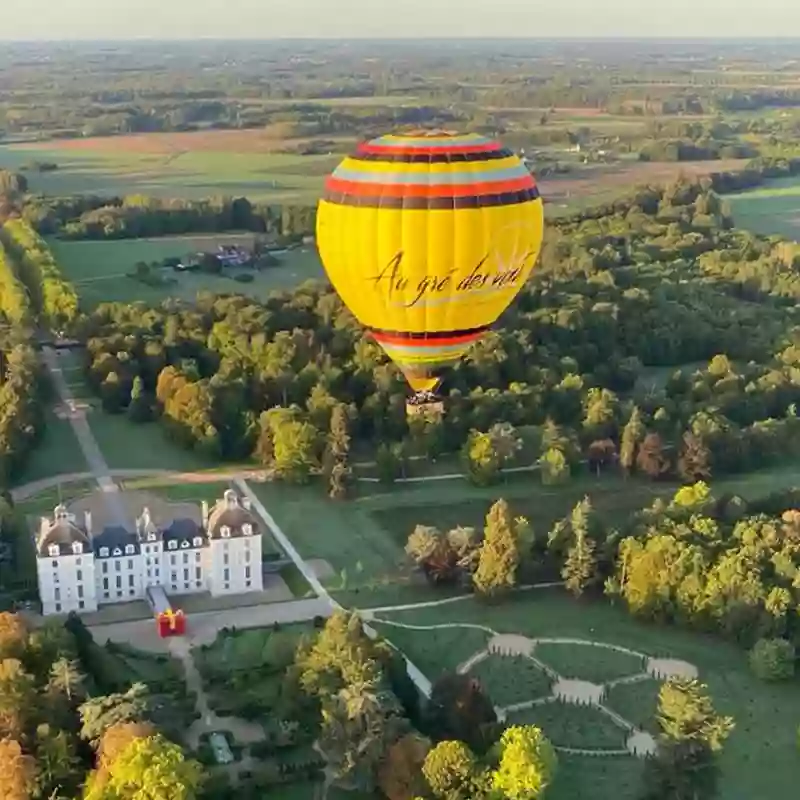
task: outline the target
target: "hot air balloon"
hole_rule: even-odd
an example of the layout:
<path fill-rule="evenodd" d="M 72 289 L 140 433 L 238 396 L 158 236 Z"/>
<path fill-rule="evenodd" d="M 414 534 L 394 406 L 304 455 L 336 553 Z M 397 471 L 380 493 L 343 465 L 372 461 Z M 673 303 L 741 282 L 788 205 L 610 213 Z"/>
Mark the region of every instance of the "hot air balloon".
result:
<path fill-rule="evenodd" d="M 538 258 L 543 234 L 543 206 L 534 178 L 514 152 L 483 136 L 436 130 L 384 136 L 360 145 L 327 179 L 317 218 L 317 242 L 326 273 L 342 300 L 402 372 L 419 399 L 432 396 L 445 369 L 457 362 L 500 316 L 526 282 Z"/>

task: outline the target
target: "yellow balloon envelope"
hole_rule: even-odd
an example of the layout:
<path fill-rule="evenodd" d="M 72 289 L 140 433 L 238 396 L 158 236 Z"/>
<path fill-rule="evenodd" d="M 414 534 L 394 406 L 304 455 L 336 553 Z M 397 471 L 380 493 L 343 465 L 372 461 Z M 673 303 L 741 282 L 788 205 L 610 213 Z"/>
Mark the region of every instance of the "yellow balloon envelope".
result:
<path fill-rule="evenodd" d="M 345 304 L 398 366 L 416 392 L 435 389 L 443 369 L 458 361 L 501 315 L 525 283 L 538 258 L 543 234 L 543 204 L 532 175 L 518 157 L 497 143 L 478 135 L 435 131 L 385 136 L 361 145 L 354 156 L 346 158 L 328 179 L 317 217 L 318 246 L 327 274 Z"/>

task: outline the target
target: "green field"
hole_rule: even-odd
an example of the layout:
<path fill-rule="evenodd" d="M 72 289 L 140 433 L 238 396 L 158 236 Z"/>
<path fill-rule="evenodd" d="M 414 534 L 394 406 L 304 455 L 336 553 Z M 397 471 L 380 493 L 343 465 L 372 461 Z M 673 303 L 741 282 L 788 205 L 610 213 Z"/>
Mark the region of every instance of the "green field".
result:
<path fill-rule="evenodd" d="M 211 134 L 197 134 L 196 149 L 187 149 L 184 137 L 153 134 L 143 148 L 139 137 L 116 137 L 112 149 L 105 140 L 97 140 L 98 146 L 77 147 L 55 141 L 44 146 L 16 145 L 0 147 L 0 169 L 17 169 L 34 160 L 55 162 L 59 167 L 58 171 L 28 174 L 33 191 L 54 195 L 95 194 L 108 196 L 139 194 L 164 197 L 202 198 L 212 196 L 246 196 L 252 200 L 300 204 L 316 202 L 321 190 L 323 176 L 334 168 L 340 156 L 306 156 L 259 151 L 247 140 L 226 153 L 221 145 L 206 149 Z"/>
<path fill-rule="evenodd" d="M 168 282 L 161 286 L 151 286 L 128 276 L 133 270 L 136 263 L 143 261 L 149 263 L 171 257 L 180 257 L 202 249 L 214 251 L 219 244 L 252 241 L 252 235 L 168 237 L 161 239 L 82 242 L 49 241 L 51 248 L 66 277 L 75 284 L 83 304 L 90 308 L 101 302 L 117 301 L 121 302 L 142 301 L 156 304 L 171 296 L 193 302 L 199 292 L 236 293 L 264 299 L 271 291 L 291 288 L 308 279 L 323 279 L 323 273 L 316 250 L 312 247 L 300 248 L 282 256 L 280 265 L 253 273 L 255 280 L 250 283 L 241 283 L 228 276 L 165 271 Z M 248 271 L 243 269 L 231 272 L 231 276 Z"/>
<path fill-rule="evenodd" d="M 499 633 L 514 633 L 532 637 L 573 637 L 626 647 L 649 656 L 681 658 L 697 666 L 702 680 L 708 685 L 718 711 L 734 716 L 737 725 L 721 757 L 722 770 L 719 797 L 728 800 L 777 800 L 794 795 L 798 773 L 796 739 L 800 708 L 800 682 L 772 685 L 759 682 L 749 671 L 746 653 L 718 638 L 684 630 L 639 623 L 622 610 L 603 603 L 578 603 L 557 589 L 522 593 L 502 605 L 488 606 L 471 599 L 445 606 L 379 615 L 383 619 L 419 626 L 461 623 L 486 626 Z M 641 762 L 631 757 L 613 760 L 617 781 L 601 779 L 593 787 L 587 776 L 597 769 L 604 775 L 607 763 L 604 758 L 562 756 L 560 772 L 548 800 L 569 800 L 581 796 L 603 800 L 636 799 Z M 591 712 L 579 720 L 576 716 L 586 708 L 571 708 L 565 716 L 558 706 L 547 704 L 524 712 L 525 720 L 539 723 L 557 742 L 567 746 L 620 747 L 625 735 Z M 403 629 L 377 622 L 373 625 L 423 668 L 436 673 L 453 666 L 451 643 L 458 634 L 472 637 L 471 629 L 423 631 Z M 653 687 L 650 681 L 612 690 L 608 704 L 636 723 L 645 724 L 653 706 Z M 630 709 L 639 697 L 642 705 L 637 714 Z M 577 786 L 583 787 L 587 794 L 575 794 Z"/>
<path fill-rule="evenodd" d="M 771 181 L 768 186 L 737 194 L 725 196 L 726 200 L 731 206 L 736 227 L 752 230 L 757 233 L 768 235 L 778 235 L 791 240 L 800 240 L 800 178 L 796 177 Z"/>

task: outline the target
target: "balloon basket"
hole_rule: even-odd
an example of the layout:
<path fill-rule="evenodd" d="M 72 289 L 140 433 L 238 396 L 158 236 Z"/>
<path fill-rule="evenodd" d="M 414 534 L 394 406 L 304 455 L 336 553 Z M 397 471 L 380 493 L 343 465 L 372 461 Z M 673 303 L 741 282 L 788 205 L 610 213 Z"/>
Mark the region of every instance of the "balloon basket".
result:
<path fill-rule="evenodd" d="M 406 403 L 406 412 L 408 417 L 423 417 L 430 418 L 441 417 L 444 412 L 444 402 L 435 395 L 430 392 L 421 392 L 408 399 Z"/>

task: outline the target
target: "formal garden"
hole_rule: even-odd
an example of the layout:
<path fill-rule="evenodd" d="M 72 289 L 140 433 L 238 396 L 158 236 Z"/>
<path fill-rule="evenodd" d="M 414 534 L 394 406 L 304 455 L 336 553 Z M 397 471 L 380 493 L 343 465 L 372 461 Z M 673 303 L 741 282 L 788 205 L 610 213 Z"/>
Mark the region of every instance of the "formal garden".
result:
<path fill-rule="evenodd" d="M 183 668 L 179 661 L 166 653 L 154 653 L 109 640 L 103 646 L 92 640 L 83 646 L 82 660 L 98 692 L 108 695 L 125 693 L 132 685 L 141 684 L 146 685 L 149 695 L 148 704 L 152 721 L 165 731 L 169 732 L 178 739 L 182 739 L 185 732 L 199 716 L 195 709 L 196 695 L 187 689 Z"/>
<path fill-rule="evenodd" d="M 222 629 L 212 644 L 195 647 L 192 653 L 211 711 L 222 720 L 235 717 L 257 723 L 262 729 L 262 738 L 244 747 L 229 733 L 234 759 L 247 762 L 239 776 L 250 786 L 274 790 L 277 796 L 283 797 L 284 786 L 303 785 L 309 793 L 314 791 L 311 785 L 321 779 L 325 761 L 312 747 L 319 729 L 318 714 L 313 704 L 307 704 L 297 691 L 290 691 L 287 675 L 294 666 L 297 650 L 303 640 L 310 641 L 316 630 L 310 623 L 263 628 Z M 212 751 L 211 743 L 206 740 L 201 743 L 199 756 L 205 764 L 219 763 Z"/>
<path fill-rule="evenodd" d="M 370 625 L 399 648 L 432 679 L 456 671 L 476 678 L 506 723 L 539 725 L 558 752 L 559 772 L 547 796 L 555 800 L 569 800 L 577 796 L 629 800 L 639 797 L 644 755 L 651 751 L 659 729 L 655 718 L 659 692 L 667 678 L 699 678 L 708 688 L 716 709 L 733 717 L 736 725 L 720 757 L 720 796 L 730 800 L 785 796 L 797 774 L 796 733 L 800 707 L 800 688 L 797 683 L 761 682 L 752 672 L 745 652 L 717 637 L 638 622 L 619 608 L 589 600 L 577 602 L 559 589 L 519 591 L 499 604 L 486 604 L 471 598 L 441 606 L 371 614 Z"/>

